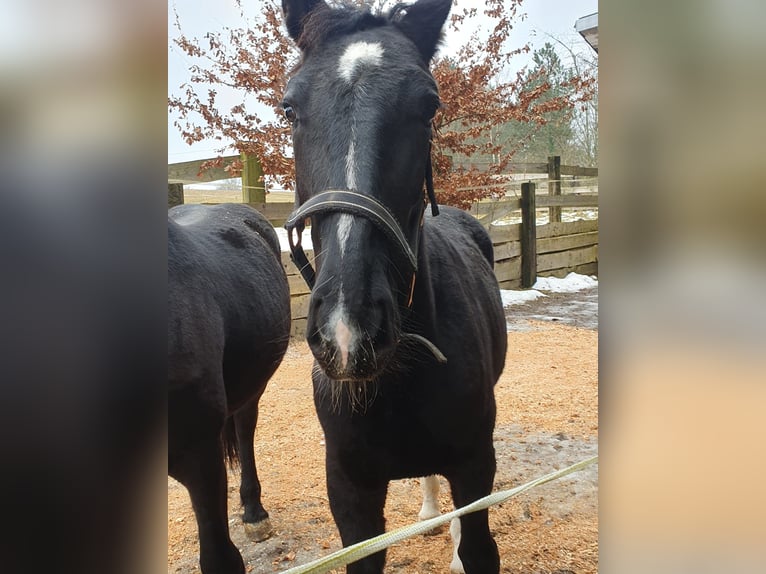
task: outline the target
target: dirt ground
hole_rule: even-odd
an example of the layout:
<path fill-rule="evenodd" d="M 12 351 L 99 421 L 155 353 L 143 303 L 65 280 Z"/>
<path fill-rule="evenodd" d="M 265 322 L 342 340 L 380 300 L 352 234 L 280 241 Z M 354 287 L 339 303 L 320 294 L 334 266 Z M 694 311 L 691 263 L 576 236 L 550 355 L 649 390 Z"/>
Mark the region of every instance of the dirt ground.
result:
<path fill-rule="evenodd" d="M 509 309 L 508 355 L 504 372 L 496 388 L 498 411 L 495 439 L 498 467 L 494 490 L 510 488 L 597 454 L 598 416 L 597 309 L 593 292 L 587 314 L 597 317 L 565 325 L 566 310 L 581 305 L 583 297 L 555 297 L 559 309 L 513 307 Z M 246 538 L 239 515 L 238 473 L 231 470 L 229 481 L 230 526 L 233 540 L 243 554 L 248 572 L 263 573 L 279 572 L 339 549 L 341 544 L 329 510 L 325 489 L 323 436 L 313 408 L 310 378 L 311 354 L 305 343 L 293 343 L 261 400 L 255 450 L 263 491 L 263 504 L 270 513 L 275 536 L 257 545 Z M 500 552 L 503 574 L 596 574 L 598 566 L 597 464 L 582 471 L 532 490 L 490 510 L 490 525 Z M 199 572 L 196 523 L 185 488 L 168 478 L 168 574 Z M 386 572 L 390 574 L 448 573 L 453 549 L 447 528 L 436 534 L 412 538 L 388 550 Z M 418 478 L 391 482 L 385 511 L 388 531 L 416 521 L 421 502 Z M 447 482 L 442 478 L 441 508 L 444 512 L 452 508 Z"/>

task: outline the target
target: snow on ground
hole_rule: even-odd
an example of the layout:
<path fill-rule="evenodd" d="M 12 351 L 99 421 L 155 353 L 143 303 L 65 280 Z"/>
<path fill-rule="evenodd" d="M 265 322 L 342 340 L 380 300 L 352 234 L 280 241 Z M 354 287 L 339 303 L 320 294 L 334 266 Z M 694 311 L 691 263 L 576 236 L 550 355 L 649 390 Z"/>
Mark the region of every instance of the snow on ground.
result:
<path fill-rule="evenodd" d="M 505 290 L 501 289 L 500 291 L 503 307 L 520 304 L 535 300 L 541 297 L 545 297 L 545 295 L 539 291 L 533 289 L 527 290 Z"/>
<path fill-rule="evenodd" d="M 587 220 L 593 220 L 598 219 L 598 209 L 576 208 L 562 211 L 561 222 L 573 222 Z M 491 222 L 493 226 L 513 225 L 521 223 L 521 215 L 518 213 Z M 536 226 L 544 225 L 549 223 L 549 214 L 547 209 L 543 210 L 537 210 L 536 219 Z"/>
<path fill-rule="evenodd" d="M 591 276 L 581 275 L 571 271 L 565 278 L 547 277 L 539 277 L 533 286 L 533 289 L 552 292 L 563 293 L 567 293 L 574 292 L 593 287 L 598 286 L 598 281 Z"/>
<path fill-rule="evenodd" d="M 597 286 L 599 282 L 592 277 L 571 272 L 563 279 L 552 277 L 542 277 L 538 278 L 532 289 L 524 290 L 500 290 L 502 302 L 504 307 L 525 303 L 546 296 L 542 291 L 561 293 L 570 293 Z"/>
<path fill-rule="evenodd" d="M 287 232 L 284 228 L 280 227 L 276 227 L 275 230 L 277 234 L 280 244 L 282 252 L 290 252 Z M 302 238 L 302 247 L 306 250 L 313 249 L 313 245 L 311 239 L 311 233 L 308 231 L 304 231 Z"/>

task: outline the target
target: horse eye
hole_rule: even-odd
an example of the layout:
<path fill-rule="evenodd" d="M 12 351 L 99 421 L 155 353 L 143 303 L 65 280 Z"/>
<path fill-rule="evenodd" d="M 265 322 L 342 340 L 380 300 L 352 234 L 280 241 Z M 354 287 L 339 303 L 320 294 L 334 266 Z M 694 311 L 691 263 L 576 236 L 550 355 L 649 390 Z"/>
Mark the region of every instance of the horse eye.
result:
<path fill-rule="evenodd" d="M 283 107 L 284 114 L 286 118 L 290 123 L 294 122 L 297 116 L 292 106 L 284 102 Z"/>

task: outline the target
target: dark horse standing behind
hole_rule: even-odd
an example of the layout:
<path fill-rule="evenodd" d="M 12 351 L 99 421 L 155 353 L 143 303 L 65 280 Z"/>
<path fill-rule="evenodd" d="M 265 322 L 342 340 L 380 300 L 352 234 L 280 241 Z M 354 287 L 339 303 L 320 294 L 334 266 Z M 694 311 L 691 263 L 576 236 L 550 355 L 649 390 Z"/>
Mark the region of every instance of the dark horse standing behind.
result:
<path fill-rule="evenodd" d="M 289 341 L 290 325 L 289 288 L 281 260 L 279 243 L 274 229 L 260 213 L 245 205 L 232 204 L 215 206 L 183 205 L 168 211 L 168 276 L 169 298 L 168 338 L 168 415 L 169 474 L 188 488 L 198 524 L 202 573 L 240 574 L 245 572 L 242 557 L 228 535 L 227 485 L 224 452 L 232 459 L 239 457 L 242 471 L 240 494 L 244 509 L 243 520 L 249 535 L 257 540 L 269 536 L 268 515 L 260 502 L 261 490 L 255 467 L 253 443 L 260 396 L 282 359 Z"/>
<path fill-rule="evenodd" d="M 468 213 L 445 207 L 437 217 L 425 216 L 424 183 L 436 213 L 430 166 L 431 121 L 441 101 L 429 68 L 452 0 L 421 0 L 410 6 L 398 6 L 383 17 L 349 7 L 334 10 L 321 0 L 282 0 L 287 29 L 301 50 L 302 60 L 287 85 L 283 106 L 292 127 L 297 183 L 296 210 L 287 223 L 294 259 L 312 289 L 306 336 L 316 360 L 313 378 L 316 410 L 326 436 L 326 472 L 330 506 L 345 546 L 384 532 L 384 504 L 390 479 L 440 474 L 449 480 L 454 503 L 459 507 L 491 493 L 496 466 L 492 437 L 496 411 L 493 388 L 503 368 L 507 343 L 504 315 L 492 267 L 493 255 L 490 237 Z M 450 529 L 460 545 L 451 569 L 472 574 L 498 573 L 499 557 L 485 510 L 464 516 Z M 348 566 L 348 573 L 380 574 L 384 568 L 384 551 Z M 306 219 L 312 219 L 311 234 L 316 256 L 314 271 L 299 243 Z"/>

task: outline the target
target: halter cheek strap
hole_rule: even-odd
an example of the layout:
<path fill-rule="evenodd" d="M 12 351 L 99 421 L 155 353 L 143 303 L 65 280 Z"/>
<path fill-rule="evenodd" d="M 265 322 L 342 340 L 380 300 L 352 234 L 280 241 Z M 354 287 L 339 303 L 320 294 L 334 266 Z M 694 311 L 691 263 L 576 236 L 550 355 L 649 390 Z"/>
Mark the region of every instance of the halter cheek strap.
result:
<path fill-rule="evenodd" d="M 438 216 L 439 212 L 438 205 L 436 200 L 433 182 L 433 171 L 431 157 L 431 145 L 429 142 L 429 152 L 426 164 L 426 168 L 425 181 L 428 200 L 431 204 L 432 216 Z"/>

